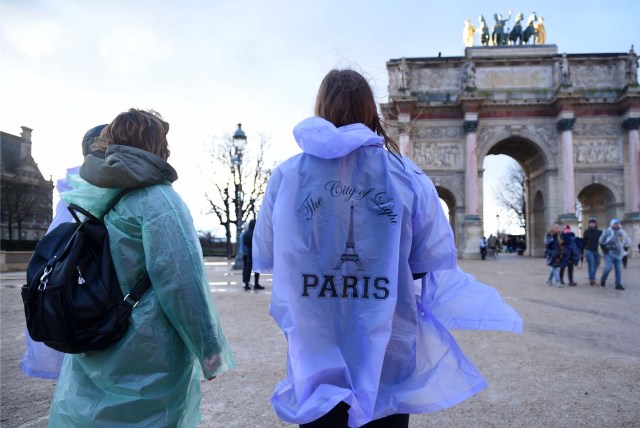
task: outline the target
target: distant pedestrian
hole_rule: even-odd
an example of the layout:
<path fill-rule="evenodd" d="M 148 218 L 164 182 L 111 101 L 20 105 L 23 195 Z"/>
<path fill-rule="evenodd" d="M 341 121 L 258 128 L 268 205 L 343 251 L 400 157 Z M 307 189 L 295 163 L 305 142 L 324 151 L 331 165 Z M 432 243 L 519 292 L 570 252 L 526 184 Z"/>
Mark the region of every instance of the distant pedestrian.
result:
<path fill-rule="evenodd" d="M 561 228 L 558 224 L 554 224 L 550 229 L 545 238 L 545 256 L 547 265 L 550 267 L 550 273 L 546 284 L 553 287 L 554 281 L 557 288 L 561 287 L 561 283 L 559 274 L 559 270 L 562 257 L 562 253 L 560 235 Z"/>
<path fill-rule="evenodd" d="M 627 234 L 621 229 L 620 222 L 617 218 L 613 218 L 610 223 L 610 227 L 603 232 L 599 240 L 605 254 L 605 266 L 601 277 L 600 284 L 602 287 L 606 287 L 606 280 L 613 266 L 615 270 L 615 286 L 616 290 L 622 290 L 626 289 L 622 285 L 622 259 L 626 253 L 624 247 L 630 245 L 630 240 Z"/>
<path fill-rule="evenodd" d="M 480 247 L 481 259 L 484 260 L 485 260 L 487 251 L 487 247 L 488 243 L 487 242 L 486 237 L 482 236 L 484 237 L 481 239 L 479 247 Z"/>
<path fill-rule="evenodd" d="M 247 230 L 241 235 L 243 254 L 243 284 L 245 290 L 251 290 L 250 281 L 253 268 L 252 253 L 252 243 L 256 220 L 252 219 L 248 224 Z M 259 284 L 259 272 L 254 272 L 254 290 L 264 290 L 265 288 Z"/>
<path fill-rule="evenodd" d="M 489 235 L 488 241 L 489 255 L 495 258 L 497 257 L 497 254 L 499 242 L 497 238 L 491 234 Z"/>
<path fill-rule="evenodd" d="M 576 242 L 576 238 L 575 233 L 571 230 L 570 225 L 566 225 L 560 237 L 562 249 L 562 258 L 560 264 L 560 283 L 564 285 L 564 273 L 566 268 L 568 275 L 569 286 L 574 286 L 578 285 L 574 281 L 573 270 L 574 272 L 574 266 L 578 265 L 580 257 L 580 252 Z"/>
<path fill-rule="evenodd" d="M 600 263 L 599 242 L 600 236 L 602 235 L 602 231 L 597 226 L 597 220 L 594 216 L 588 219 L 588 228 L 584 233 L 583 237 L 584 241 L 584 254 L 585 252 L 588 268 L 588 275 L 591 287 L 597 285 L 596 276 L 596 272 Z"/>

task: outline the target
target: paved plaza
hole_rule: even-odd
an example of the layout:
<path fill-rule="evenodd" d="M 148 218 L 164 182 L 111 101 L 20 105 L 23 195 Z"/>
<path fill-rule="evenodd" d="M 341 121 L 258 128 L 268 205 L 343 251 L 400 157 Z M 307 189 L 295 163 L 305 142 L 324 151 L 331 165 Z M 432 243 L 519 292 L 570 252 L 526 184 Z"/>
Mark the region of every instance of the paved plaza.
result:
<path fill-rule="evenodd" d="M 613 273 L 606 288 L 588 286 L 586 265 L 574 273 L 578 287 L 551 288 L 545 285 L 548 272 L 543 259 L 504 254 L 496 260 L 459 261 L 464 270 L 498 289 L 509 304 L 519 312 L 524 321 L 523 335 L 497 332 L 453 331 L 462 348 L 487 379 L 489 386 L 474 397 L 453 408 L 430 415 L 413 415 L 409 427 L 640 427 L 640 258 L 631 259 L 623 274 L 624 291 L 613 290 Z M 276 382 L 284 377 L 287 343 L 268 313 L 271 285 L 270 275 L 260 279 L 265 291 L 242 291 L 240 271 L 233 271 L 226 259 L 206 258 L 206 264 L 212 290 L 226 336 L 236 357 L 238 367 L 211 382 L 202 382 L 202 427 L 286 427 L 291 425 L 281 422 L 270 407 L 269 400 Z M 54 386 L 54 382 L 25 377 L 18 366 L 24 349 L 24 318 L 20 294 L 25 273 L 13 272 L 0 274 L 1 324 L 1 402 L 0 427 L 44 427 L 47 423 L 48 408 Z"/>

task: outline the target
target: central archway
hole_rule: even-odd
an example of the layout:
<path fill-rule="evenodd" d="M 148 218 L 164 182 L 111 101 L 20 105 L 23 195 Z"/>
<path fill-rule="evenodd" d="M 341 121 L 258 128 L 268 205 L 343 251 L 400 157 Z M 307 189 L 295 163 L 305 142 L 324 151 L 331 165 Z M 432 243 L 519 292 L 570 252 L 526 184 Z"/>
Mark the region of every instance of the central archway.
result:
<path fill-rule="evenodd" d="M 516 161 L 524 172 L 524 194 L 525 231 L 527 250 L 525 254 L 536 256 L 544 255 L 544 235 L 546 228 L 545 222 L 547 210 L 545 203 L 545 191 L 548 187 L 549 166 L 547 161 L 548 157 L 543 146 L 531 138 L 519 135 L 510 135 L 508 136 L 497 136 L 494 141 L 489 141 L 479 153 L 479 165 L 487 155 L 507 155 Z M 494 190 L 485 187 L 482 179 L 483 195 Z M 483 168 L 480 174 L 484 177 L 485 172 Z"/>

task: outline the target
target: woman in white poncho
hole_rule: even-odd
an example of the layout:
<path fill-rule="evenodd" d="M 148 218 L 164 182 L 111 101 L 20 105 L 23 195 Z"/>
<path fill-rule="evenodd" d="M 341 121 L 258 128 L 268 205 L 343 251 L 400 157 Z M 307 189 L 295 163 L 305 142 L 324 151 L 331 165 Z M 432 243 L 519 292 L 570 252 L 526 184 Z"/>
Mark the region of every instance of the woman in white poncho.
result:
<path fill-rule="evenodd" d="M 485 386 L 485 381 L 460 350 L 445 327 L 520 331 L 521 319 L 494 291 L 457 268 L 453 236 L 431 180 L 412 162 L 400 156 L 397 144 L 383 131 L 370 86 L 361 75 L 351 70 L 333 70 L 324 78 L 318 93 L 314 117 L 302 121 L 293 131 L 303 153 L 284 162 L 273 172 L 259 216 L 253 240 L 253 259 L 255 271 L 274 273 L 270 313 L 284 332 L 288 340 L 287 378 L 278 384 L 271 401 L 280 418 L 305 427 L 354 427 L 367 426 L 408 427 L 409 413 L 425 413 L 449 407 L 473 395 Z M 422 290 L 415 290 L 415 278 L 422 278 Z"/>

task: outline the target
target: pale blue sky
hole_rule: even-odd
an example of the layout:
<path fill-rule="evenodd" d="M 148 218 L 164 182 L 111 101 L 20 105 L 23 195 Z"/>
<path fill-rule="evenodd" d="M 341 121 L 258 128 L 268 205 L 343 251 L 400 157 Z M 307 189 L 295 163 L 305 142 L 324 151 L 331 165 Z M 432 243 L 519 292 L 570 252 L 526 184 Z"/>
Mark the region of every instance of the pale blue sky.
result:
<path fill-rule="evenodd" d="M 549 43 L 557 45 L 560 53 L 628 52 L 633 43 L 640 51 L 640 1 L 460 1 L 262 1 L 194 1 L 2 0 L 0 7 L 1 36 L 0 91 L 0 130 L 19 135 L 21 125 L 33 128 L 33 155 L 46 177 L 61 178 L 66 168 L 81 163 L 80 141 L 87 128 L 109 121 L 129 107 L 154 108 L 171 124 L 169 139 L 172 152 L 170 160 L 181 176 L 175 186 L 191 207 L 198 229 L 214 229 L 216 221 L 213 216 L 204 217 L 206 180 L 201 175 L 206 165 L 203 147 L 216 136 L 233 133 L 238 122 L 242 122 L 251 144 L 261 132 L 271 136 L 273 162 L 299 152 L 290 132 L 294 125 L 312 113 L 314 97 L 321 78 L 333 67 L 353 67 L 370 79 L 380 103 L 388 100 L 386 62 L 394 57 L 463 56 L 462 31 L 465 18 L 470 17 L 475 24 L 480 13 L 492 24 L 492 13 L 522 12 L 526 16 L 534 10 L 545 19 Z M 491 227 L 496 213 L 486 215 L 487 228 Z"/>

